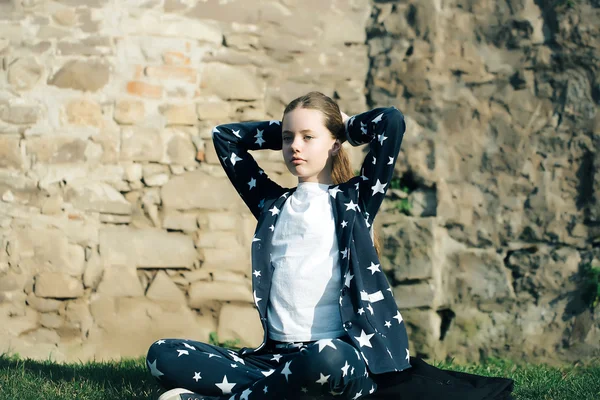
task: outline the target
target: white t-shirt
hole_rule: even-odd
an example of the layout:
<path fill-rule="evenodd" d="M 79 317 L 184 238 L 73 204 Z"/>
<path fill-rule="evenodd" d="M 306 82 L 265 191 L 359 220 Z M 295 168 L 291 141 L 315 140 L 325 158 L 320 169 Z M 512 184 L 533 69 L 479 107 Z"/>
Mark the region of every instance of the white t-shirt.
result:
<path fill-rule="evenodd" d="M 339 296 L 343 284 L 339 264 L 339 252 L 331 203 L 327 184 L 312 182 L 301 182 L 294 193 L 286 200 L 275 227 L 272 240 L 273 250 L 271 254 L 274 269 L 267 313 L 269 325 L 268 330 L 269 337 L 274 340 L 287 342 L 316 340 L 339 337 L 345 334 L 339 310 Z"/>

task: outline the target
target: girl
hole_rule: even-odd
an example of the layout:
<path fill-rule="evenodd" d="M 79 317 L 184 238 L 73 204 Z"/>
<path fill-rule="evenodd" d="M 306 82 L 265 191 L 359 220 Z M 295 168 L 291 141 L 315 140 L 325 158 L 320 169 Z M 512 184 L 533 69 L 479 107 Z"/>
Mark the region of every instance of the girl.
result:
<path fill-rule="evenodd" d="M 379 108 L 350 117 L 342 113 L 332 99 L 318 92 L 313 92 L 292 101 L 285 109 L 282 121 L 238 123 L 217 126 L 213 131 L 213 141 L 221 163 L 233 185 L 258 221 L 252 245 L 252 272 L 254 299 L 264 331 L 263 343 L 255 349 L 243 348 L 238 352 L 190 340 L 166 339 L 155 342 L 148 351 L 147 364 L 152 374 L 167 388 L 176 388 L 163 394 L 159 400 L 222 399 L 238 400 L 320 398 L 357 399 L 374 393 L 377 389 L 374 375 L 402 371 L 411 368 L 406 329 L 386 278 L 380 267 L 373 222 L 390 182 L 405 130 L 404 116 L 395 108 Z M 281 150 L 286 167 L 298 178 L 298 186 L 291 189 L 281 187 L 269 178 L 247 151 L 264 149 Z M 369 150 L 362 165 L 360 176 L 354 176 L 341 144 L 346 140 L 353 146 L 368 144 Z"/>

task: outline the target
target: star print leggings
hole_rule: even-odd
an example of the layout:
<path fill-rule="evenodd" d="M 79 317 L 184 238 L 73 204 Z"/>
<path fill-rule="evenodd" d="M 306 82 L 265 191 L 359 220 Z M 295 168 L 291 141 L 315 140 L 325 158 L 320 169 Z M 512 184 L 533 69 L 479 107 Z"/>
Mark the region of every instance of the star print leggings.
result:
<path fill-rule="evenodd" d="M 223 400 L 310 399 L 317 398 L 356 399 L 374 392 L 377 386 L 370 377 L 364 361 L 347 336 L 341 338 L 291 344 L 268 341 L 265 347 L 257 353 L 240 357 L 236 351 L 196 341 L 177 339 L 166 339 L 157 341 L 150 347 L 147 357 L 147 365 L 151 373 L 166 388 L 183 388 L 194 392 L 206 400 Z"/>

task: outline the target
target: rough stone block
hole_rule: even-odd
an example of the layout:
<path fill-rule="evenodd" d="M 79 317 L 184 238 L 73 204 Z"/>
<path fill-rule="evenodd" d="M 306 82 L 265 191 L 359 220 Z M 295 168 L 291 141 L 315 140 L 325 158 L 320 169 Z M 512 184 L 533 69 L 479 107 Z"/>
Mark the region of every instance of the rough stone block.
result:
<path fill-rule="evenodd" d="M 70 202 L 75 207 L 79 209 L 104 213 L 127 215 L 131 214 L 132 210 L 131 204 L 124 198 L 122 194 L 109 185 L 101 182 L 89 182 L 87 183 L 81 183 L 67 188 L 65 192 L 65 200 Z"/>
<path fill-rule="evenodd" d="M 134 16 L 123 18 L 122 23 L 123 31 L 128 34 L 155 36 L 161 36 L 196 39 L 200 41 L 220 45 L 222 41 L 222 33 L 219 24 L 211 21 L 199 21 L 174 15 L 153 13 L 146 13 L 140 16 Z"/>
<path fill-rule="evenodd" d="M 164 152 L 160 132 L 155 129 L 143 127 L 132 126 L 130 127 L 123 127 L 121 135 L 121 159 L 127 161 L 142 161 L 157 162 L 161 160 Z"/>
<path fill-rule="evenodd" d="M 237 301 L 250 303 L 254 302 L 251 288 L 248 283 L 235 284 L 231 282 L 224 281 L 218 282 L 209 282 L 199 281 L 192 284 L 188 292 L 190 308 L 201 308 L 203 304 L 214 300 L 223 301 Z"/>
<path fill-rule="evenodd" d="M 447 296 L 451 296 L 451 302 L 468 303 L 480 301 L 485 302 L 493 301 L 498 299 L 515 297 L 514 291 L 511 282 L 510 272 L 504 265 L 502 257 L 493 249 L 489 250 L 477 249 L 469 249 L 449 254 L 447 260 L 447 265 L 443 273 L 443 285 Z"/>
<path fill-rule="evenodd" d="M 61 299 L 75 298 L 83 296 L 84 292 L 83 285 L 80 279 L 78 279 L 63 273 L 53 272 L 42 272 L 35 278 L 35 295 L 39 297 Z"/>
<path fill-rule="evenodd" d="M 86 160 L 86 150 L 88 145 L 87 141 L 72 137 L 54 136 L 41 136 L 29 138 L 26 143 L 27 152 L 33 156 L 36 162 L 51 164 L 57 164 L 83 162 Z"/>
<path fill-rule="evenodd" d="M 20 125 L 28 125 L 35 124 L 41 116 L 40 108 L 36 106 L 24 104 L 13 103 L 6 105 L 0 105 L 0 120 L 8 123 Z"/>
<path fill-rule="evenodd" d="M 219 324 L 217 332 L 219 340 L 233 340 L 238 339 L 241 346 L 255 347 L 261 344 L 264 334 L 257 311 L 254 307 L 232 304 L 225 304 L 221 309 L 219 316 Z"/>
<path fill-rule="evenodd" d="M 265 89 L 265 83 L 260 79 L 256 70 L 245 67 L 241 67 L 218 63 L 207 63 L 202 70 L 200 87 L 203 93 L 216 95 L 225 100 L 254 100 L 263 98 Z"/>
<path fill-rule="evenodd" d="M 197 165 L 195 158 L 197 153 L 196 148 L 190 136 L 192 135 L 185 130 L 193 128 L 177 127 L 179 128 L 167 128 L 162 132 L 161 137 L 164 144 L 165 152 L 161 161 L 162 162 L 168 164 L 173 164 L 185 166 L 190 166 Z"/>
<path fill-rule="evenodd" d="M 14 136 L 0 136 L 0 168 L 7 168 L 21 170 L 26 166 L 24 150 L 21 146 L 21 141 L 20 137 Z"/>
<path fill-rule="evenodd" d="M 171 104 L 173 105 L 164 105 L 159 108 L 159 110 L 166 119 L 167 125 L 195 125 L 198 121 L 195 108 L 192 104 L 187 104 L 177 105 Z"/>
<path fill-rule="evenodd" d="M 188 214 L 171 211 L 167 211 L 164 213 L 162 225 L 164 229 L 174 230 L 176 231 L 193 232 L 198 230 L 197 216 L 194 214 Z"/>
<path fill-rule="evenodd" d="M 72 60 L 68 62 L 49 80 L 48 84 L 63 88 L 68 88 L 83 91 L 89 91 L 94 92 L 102 88 L 108 83 L 109 77 L 109 67 L 107 64 L 91 61 Z"/>
<path fill-rule="evenodd" d="M 173 209 L 181 210 L 202 209 L 209 209 L 213 210 L 228 209 L 238 203 L 237 194 L 229 181 L 212 177 L 203 171 L 197 170 L 178 176 L 173 177 L 161 190 L 161 196 L 164 206 Z"/>
<path fill-rule="evenodd" d="M 186 296 L 169 277 L 164 271 L 159 271 L 150 285 L 146 294 L 146 297 L 158 302 L 162 302 L 177 303 L 182 305 L 186 305 Z"/>
<path fill-rule="evenodd" d="M 100 127 L 104 125 L 102 110 L 99 104 L 89 99 L 77 99 L 68 103 L 66 107 L 66 112 L 68 123 L 75 125 Z"/>
<path fill-rule="evenodd" d="M 18 90 L 27 90 L 33 88 L 41 79 L 45 71 L 44 67 L 38 63 L 36 59 L 32 57 L 24 57 L 17 59 L 10 64 L 8 68 L 8 73 L 7 77 L 9 85 Z"/>
<path fill-rule="evenodd" d="M 165 65 L 163 66 L 154 66 L 145 68 L 145 75 L 151 78 L 161 80 L 181 80 L 192 83 L 196 83 L 198 73 L 195 68 L 180 66 Z"/>
<path fill-rule="evenodd" d="M 131 81 L 126 84 L 126 89 L 128 93 L 136 96 L 148 98 L 153 99 L 158 99 L 162 97 L 163 93 L 163 86 L 155 85 L 140 81 Z"/>
<path fill-rule="evenodd" d="M 231 106 L 230 102 L 214 101 L 199 101 L 196 105 L 196 110 L 199 120 L 218 121 L 223 120 L 230 117 L 232 113 Z"/>
<path fill-rule="evenodd" d="M 198 257 L 192 238 L 178 233 L 170 233 L 155 229 L 139 229 L 114 227 L 101 229 L 99 234 L 100 246 L 100 252 L 104 265 L 132 265 L 143 268 L 189 268 Z"/>
<path fill-rule="evenodd" d="M 114 119 L 120 124 L 135 124 L 143 120 L 145 116 L 145 111 L 144 102 L 137 100 L 123 99 L 116 102 L 115 106 L 114 115 Z"/>
<path fill-rule="evenodd" d="M 160 338 L 170 338 L 174 337 L 187 338 L 208 342 L 210 332 L 216 331 L 216 324 L 213 318 L 209 316 L 199 316 L 188 308 L 171 303 L 159 305 L 151 300 L 143 297 L 129 298 L 124 297 L 112 298 L 104 296 L 98 296 L 92 299 L 90 307 L 96 326 L 89 331 L 89 344 L 95 346 L 97 351 L 94 357 L 98 360 L 113 359 L 123 357 L 139 357 L 146 354 L 151 344 Z"/>
<path fill-rule="evenodd" d="M 422 307 L 426 307 L 430 308 L 434 305 L 435 295 L 435 287 L 433 283 L 425 282 L 407 285 L 399 285 L 394 287 L 393 291 L 397 306 L 402 309 Z"/>
<path fill-rule="evenodd" d="M 101 295 L 115 297 L 136 297 L 144 295 L 144 291 L 138 278 L 135 265 L 109 265 L 104 268 L 104 272 L 101 280 L 98 286 L 97 292 Z"/>
<path fill-rule="evenodd" d="M 250 271 L 251 267 L 251 256 L 249 250 L 238 247 L 239 248 L 227 249 L 206 248 L 201 250 L 204 255 L 204 260 L 201 267 L 212 270 L 217 269 L 222 269 L 244 273 Z"/>

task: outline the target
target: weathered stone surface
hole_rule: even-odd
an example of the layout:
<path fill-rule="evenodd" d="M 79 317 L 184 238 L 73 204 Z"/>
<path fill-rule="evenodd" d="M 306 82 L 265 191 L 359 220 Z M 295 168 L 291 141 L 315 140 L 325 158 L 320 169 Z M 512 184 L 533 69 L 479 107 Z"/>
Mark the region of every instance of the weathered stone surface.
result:
<path fill-rule="evenodd" d="M 77 21 L 77 15 L 73 9 L 67 8 L 63 8 L 58 10 L 52 14 L 52 18 L 59 24 L 65 26 L 74 26 Z"/>
<path fill-rule="evenodd" d="M 210 332 L 216 330 L 216 324 L 212 316 L 200 317 L 186 307 L 169 304 L 160 305 L 146 298 L 113 298 L 102 296 L 98 296 L 91 301 L 90 307 L 96 326 L 90 330 L 89 339 L 91 344 L 97 346 L 97 359 L 111 359 L 123 357 L 136 357 L 147 352 L 150 345 L 158 339 L 175 337 L 186 338 L 208 342 Z"/>
<path fill-rule="evenodd" d="M 115 106 L 114 115 L 114 119 L 120 124 L 135 124 L 139 122 L 144 118 L 145 114 L 145 107 L 142 101 L 126 99 L 123 99 L 116 102 Z"/>
<path fill-rule="evenodd" d="M 221 309 L 219 316 L 219 323 L 217 333 L 219 340 L 239 340 L 240 346 L 254 347 L 261 344 L 263 337 L 263 330 L 256 309 L 252 307 L 233 304 L 225 304 Z"/>
<path fill-rule="evenodd" d="M 114 227 L 116 228 L 104 228 L 100 230 L 99 238 L 100 242 L 100 252 L 104 265 L 131 265 L 139 267 L 156 268 L 189 268 L 198 257 L 191 238 L 180 233 L 169 233 L 156 229 L 135 229 Z"/>
<path fill-rule="evenodd" d="M 161 189 L 161 196 L 164 206 L 173 209 L 180 210 L 203 209 L 217 210 L 222 209 L 227 209 L 238 203 L 237 194 L 229 181 L 221 179 L 214 178 L 202 171 L 198 170 L 174 177 Z"/>
<path fill-rule="evenodd" d="M 125 161 L 140 161 L 157 162 L 161 160 L 164 151 L 162 146 L 160 132 L 155 129 L 143 127 L 123 127 L 121 135 L 121 159 Z"/>
<path fill-rule="evenodd" d="M 92 182 L 84 183 L 82 182 L 68 188 L 65 192 L 65 200 L 71 203 L 74 207 L 82 210 L 95 211 L 112 214 L 122 214 L 126 215 L 131 214 L 131 204 L 116 190 L 111 186 L 101 182 Z"/>
<path fill-rule="evenodd" d="M 393 291 L 397 306 L 402 309 L 424 307 L 428 307 L 430 308 L 434 306 L 435 288 L 434 283 L 424 282 L 420 283 L 407 285 L 399 285 L 394 287 Z"/>
<path fill-rule="evenodd" d="M 198 121 L 198 120 L 195 108 L 192 104 L 184 104 L 182 105 L 162 105 L 159 109 L 161 113 L 165 118 L 168 125 L 195 125 Z"/>
<path fill-rule="evenodd" d="M 40 117 L 41 113 L 39 107 L 25 104 L 14 103 L 6 105 L 0 105 L 0 120 L 13 124 L 28 125 L 36 123 Z"/>
<path fill-rule="evenodd" d="M 186 128 L 169 128 L 162 132 L 162 139 L 165 144 L 165 149 L 166 151 L 161 162 L 168 164 L 175 164 L 185 166 L 192 166 L 197 164 L 195 159 L 196 155 L 196 148 L 193 143 L 189 133 L 184 130 Z"/>
<path fill-rule="evenodd" d="M 504 267 L 502 258 L 493 250 L 468 249 L 448 255 L 448 267 L 444 272 L 445 292 L 452 297 L 454 301 L 461 303 L 469 303 L 479 301 L 483 302 L 514 297 L 514 293 L 508 269 Z"/>
<path fill-rule="evenodd" d="M 87 260 L 85 270 L 83 276 L 83 283 L 86 288 L 91 288 L 96 289 L 102 277 L 104 269 L 100 257 L 97 252 L 93 251 Z"/>
<path fill-rule="evenodd" d="M 35 162 L 55 164 L 81 162 L 85 161 L 86 157 L 85 155 L 88 144 L 86 140 L 70 137 L 64 137 L 60 136 L 56 137 L 42 136 L 31 138 L 26 143 L 27 153 L 33 155 Z"/>
<path fill-rule="evenodd" d="M 100 127 L 103 125 L 103 117 L 101 108 L 99 104 L 89 99 L 78 99 L 67 104 L 66 109 L 68 123 L 76 125 Z"/>
<path fill-rule="evenodd" d="M 159 271 L 150 285 L 146 294 L 149 299 L 159 302 L 177 303 L 182 305 L 186 305 L 186 296 L 169 277 L 164 271 Z"/>
<path fill-rule="evenodd" d="M 122 28 L 125 33 L 135 35 L 164 36 L 195 39 L 205 42 L 215 44 L 220 44 L 222 40 L 222 33 L 219 25 L 210 21 L 197 21 L 190 19 L 168 15 L 163 15 L 146 13 L 141 16 L 123 18 L 122 23 Z"/>
<path fill-rule="evenodd" d="M 228 118 L 231 114 L 231 106 L 229 102 L 219 101 L 199 101 L 196 105 L 196 110 L 198 119 L 202 120 L 215 121 L 219 121 Z"/>
<path fill-rule="evenodd" d="M 81 247 L 69 243 L 68 236 L 58 229 L 42 228 L 34 228 L 20 227 L 13 230 L 12 234 L 9 238 L 9 256 L 13 262 L 19 262 L 22 267 L 27 267 L 31 272 L 42 271 L 65 272 L 75 277 L 80 277 L 83 272 L 84 266 L 84 255 Z"/>
<path fill-rule="evenodd" d="M 14 88 L 18 90 L 27 90 L 33 88 L 41 79 L 44 73 L 44 67 L 40 65 L 36 59 L 32 57 L 22 57 L 24 58 L 19 58 L 12 62 L 9 67 L 7 77 L 8 83 Z"/>
<path fill-rule="evenodd" d="M 234 284 L 230 282 L 208 282 L 198 281 L 191 285 L 188 293 L 189 299 L 189 305 L 193 308 L 201 308 L 203 304 L 214 300 L 227 301 L 238 301 L 252 303 L 254 302 L 251 289 L 248 284 Z"/>
<path fill-rule="evenodd" d="M 63 88 L 68 88 L 83 91 L 89 91 L 94 92 L 104 87 L 109 82 L 109 68 L 107 64 L 96 62 L 90 62 L 74 60 L 68 62 L 49 80 L 48 84 Z"/>
<path fill-rule="evenodd" d="M 105 213 L 127 215 L 131 214 L 132 210 L 131 204 L 124 198 L 122 194 L 109 185 L 101 182 L 78 182 L 73 186 L 69 187 L 65 192 L 65 200 L 69 202 L 75 207 L 82 210 L 95 211 Z"/>
<path fill-rule="evenodd" d="M 37 311 L 41 313 L 46 313 L 57 312 L 64 309 L 64 302 L 59 300 L 43 298 L 38 297 L 32 292 L 27 295 L 27 304 L 32 308 Z"/>
<path fill-rule="evenodd" d="M 164 229 L 174 230 L 176 231 L 193 232 L 198 229 L 197 218 L 195 214 L 188 214 L 175 212 L 171 211 L 167 211 L 164 215 L 162 225 Z"/>
<path fill-rule="evenodd" d="M 64 299 L 81 297 L 84 294 L 83 285 L 80 280 L 66 274 L 55 272 L 42 272 L 36 277 L 35 284 L 35 295 L 39 297 L 49 298 Z"/>
<path fill-rule="evenodd" d="M 104 268 L 104 270 L 102 278 L 98 286 L 97 293 L 98 293 L 104 296 L 117 297 L 136 297 L 143 296 L 144 292 L 138 278 L 135 265 L 109 265 Z"/>
<path fill-rule="evenodd" d="M 22 169 L 25 165 L 25 157 L 24 150 L 21 146 L 21 141 L 20 137 L 14 136 L 0 136 L 0 168 Z"/>
<path fill-rule="evenodd" d="M 265 90 L 265 86 L 258 76 L 255 70 L 243 67 L 236 67 L 225 64 L 217 63 L 209 63 L 202 69 L 200 86 L 203 93 L 216 95 L 225 100 L 253 100 L 261 98 Z"/>
<path fill-rule="evenodd" d="M 402 216 L 399 222 L 385 227 L 383 231 L 387 244 L 383 251 L 382 265 L 384 269 L 393 269 L 395 279 L 400 282 L 405 280 L 424 279 L 431 278 L 435 268 L 440 266 L 436 261 L 436 224 L 435 219 L 415 219 Z"/>
<path fill-rule="evenodd" d="M 143 166 L 143 177 L 144 183 L 148 186 L 162 186 L 169 181 L 169 170 L 168 166 L 164 165 L 156 164 L 148 164 Z"/>

